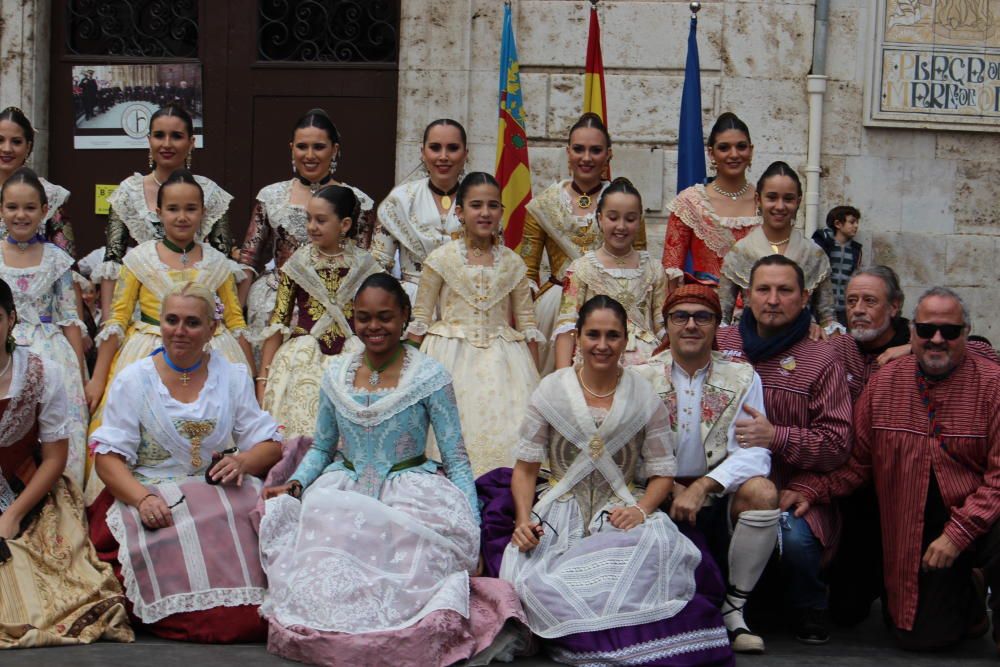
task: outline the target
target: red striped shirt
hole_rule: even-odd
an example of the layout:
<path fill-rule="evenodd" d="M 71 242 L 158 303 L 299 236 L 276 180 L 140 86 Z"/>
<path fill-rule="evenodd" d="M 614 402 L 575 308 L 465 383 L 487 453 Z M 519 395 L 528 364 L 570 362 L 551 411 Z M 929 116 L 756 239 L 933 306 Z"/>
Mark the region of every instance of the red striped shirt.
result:
<path fill-rule="evenodd" d="M 799 471 L 828 472 L 844 464 L 850 456 L 852 405 L 843 368 L 830 345 L 805 338 L 784 351 L 753 365 L 762 380 L 767 418 L 777 429 L 771 446 L 772 454 L 771 479 L 781 491 Z M 810 510 L 806 518 L 814 534 L 826 548 L 836 544 L 840 527 L 835 508 L 831 506 L 820 506 Z M 718 348 L 725 354 L 744 360 L 742 342 L 738 327 L 721 328 L 717 335 Z"/>
<path fill-rule="evenodd" d="M 977 354 L 968 354 L 962 364 L 945 380 L 931 385 L 931 395 L 947 452 L 933 436 L 927 410 L 920 397 L 915 379 L 916 359 L 910 355 L 886 366 L 872 378 L 855 407 L 855 445 L 849 464 L 826 476 L 807 474 L 796 478 L 791 486 L 813 502 L 828 503 L 835 497 L 847 495 L 872 478 L 879 500 L 884 550 L 884 573 L 890 612 L 897 627 L 910 630 L 916 613 L 925 503 L 931 470 L 935 475 L 944 501 L 952 515 L 943 533 L 962 551 L 988 531 L 1000 516 L 1000 367 Z"/>

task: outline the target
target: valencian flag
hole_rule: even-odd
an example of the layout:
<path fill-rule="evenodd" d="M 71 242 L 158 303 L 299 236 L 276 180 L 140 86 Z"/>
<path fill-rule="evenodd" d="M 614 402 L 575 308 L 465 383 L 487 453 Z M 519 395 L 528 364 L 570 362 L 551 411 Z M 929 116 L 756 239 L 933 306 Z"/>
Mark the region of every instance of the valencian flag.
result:
<path fill-rule="evenodd" d="M 598 115 L 607 127 L 608 124 L 605 87 L 604 69 L 600 38 L 600 29 L 596 1 L 592 0 L 586 57 L 583 113 L 592 112 Z"/>
<path fill-rule="evenodd" d="M 700 71 L 697 38 L 697 15 L 692 13 L 690 24 L 684 82 L 682 93 L 678 139 L 677 174 L 677 193 L 695 184 L 703 184 L 706 179 L 706 168 L 701 113 Z M 690 275 L 693 271 L 693 262 L 690 252 L 685 261 L 685 272 Z"/>
<path fill-rule="evenodd" d="M 496 177 L 501 187 L 504 208 L 503 225 L 505 242 L 508 247 L 514 248 L 521 242 L 526 211 L 525 207 L 531 199 L 531 182 L 518 59 L 512 23 L 510 2 L 505 2 L 500 61 L 499 92 L 499 122 L 497 144 Z"/>

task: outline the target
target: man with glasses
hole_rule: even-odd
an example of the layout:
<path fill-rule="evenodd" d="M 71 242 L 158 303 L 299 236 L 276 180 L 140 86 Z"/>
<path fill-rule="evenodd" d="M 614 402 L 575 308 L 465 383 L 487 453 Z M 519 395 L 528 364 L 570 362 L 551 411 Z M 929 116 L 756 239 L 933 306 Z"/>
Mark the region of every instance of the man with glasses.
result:
<path fill-rule="evenodd" d="M 966 353 L 970 316 L 960 297 L 951 289 L 936 286 L 920 296 L 911 325 L 912 354 L 886 367 L 870 380 L 857 402 L 854 429 L 856 444 L 848 464 L 828 475 L 803 474 L 794 480 L 782 498 L 782 506 L 801 514 L 847 494 L 868 481 L 874 481 L 882 522 L 884 579 L 893 634 L 902 647 L 917 650 L 939 649 L 984 632 L 989 626 L 984 603 L 985 586 L 1000 592 L 1000 427 L 1000 367 L 978 355 Z M 990 603 L 995 611 L 1000 604 L 995 594 Z M 999 635 L 994 625 L 994 642 Z"/>
<path fill-rule="evenodd" d="M 700 285 L 685 285 L 672 292 L 662 307 L 668 334 L 663 347 L 645 365 L 633 367 L 651 382 L 671 413 L 671 426 L 677 437 L 677 470 L 669 514 L 679 525 L 690 524 L 704 534 L 715 559 L 728 573 L 728 590 L 722 610 L 734 652 L 763 653 L 763 640 L 748 629 L 743 617 L 743 606 L 775 549 L 778 522 L 777 491 L 769 479 L 771 453 L 766 447 L 741 447 L 735 435 L 735 421 L 740 416 L 764 413 L 762 382 L 749 364 L 731 360 L 712 350 L 721 315 L 720 301 L 713 289 Z"/>
<path fill-rule="evenodd" d="M 749 359 L 762 380 L 766 415 L 752 412 L 736 422 L 736 435 L 741 445 L 769 448 L 772 458 L 771 479 L 779 490 L 784 489 L 793 476 L 803 471 L 828 472 L 844 464 L 850 455 L 852 407 L 843 368 L 830 346 L 808 337 L 812 316 L 807 306 L 810 294 L 804 287 L 803 270 L 792 260 L 778 254 L 761 257 L 751 268 L 745 306 L 739 325 L 720 329 L 717 346 L 727 355 Z M 827 589 L 820 568 L 835 548 L 841 524 L 834 508 L 824 505 L 798 517 L 783 515 L 780 523 L 783 552 L 775 576 L 780 576 L 791 627 L 797 639 L 805 643 L 820 644 L 829 641 Z M 754 596 L 764 605 L 773 598 Z"/>

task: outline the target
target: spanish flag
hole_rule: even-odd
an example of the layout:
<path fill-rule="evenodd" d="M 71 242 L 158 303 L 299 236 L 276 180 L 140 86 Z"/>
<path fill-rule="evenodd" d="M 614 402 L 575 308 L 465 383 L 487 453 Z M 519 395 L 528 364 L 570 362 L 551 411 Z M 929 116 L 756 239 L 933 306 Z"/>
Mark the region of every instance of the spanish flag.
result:
<path fill-rule="evenodd" d="M 600 28 L 596 1 L 592 0 L 591 5 L 588 41 L 586 56 L 583 113 L 592 112 L 598 115 L 607 127 L 608 125 L 605 85 L 604 69 L 600 38 Z M 610 170 L 607 166 L 601 178 L 609 178 Z"/>
<path fill-rule="evenodd" d="M 514 249 L 522 239 L 527 204 L 531 199 L 531 182 L 517 51 L 511 16 L 511 6 L 509 1 L 505 3 L 500 61 L 499 92 L 499 122 L 497 144 L 496 177 L 501 187 L 501 197 L 504 207 L 503 224 L 505 244 Z"/>

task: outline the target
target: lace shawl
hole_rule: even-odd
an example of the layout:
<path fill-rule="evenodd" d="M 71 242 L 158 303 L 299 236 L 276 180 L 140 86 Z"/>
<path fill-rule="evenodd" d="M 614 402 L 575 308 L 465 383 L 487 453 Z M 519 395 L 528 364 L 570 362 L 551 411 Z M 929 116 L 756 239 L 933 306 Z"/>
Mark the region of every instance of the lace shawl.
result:
<path fill-rule="evenodd" d="M 135 173 L 123 181 L 107 200 L 126 226 L 131 236 L 139 244 L 162 237 L 157 228 L 161 221 L 155 211 L 150 211 L 146 202 L 142 174 Z M 215 224 L 227 211 L 233 197 L 210 179 L 196 174 L 195 179 L 201 187 L 204 194 L 205 212 L 201 227 L 196 236 L 196 240 L 207 238 Z"/>

